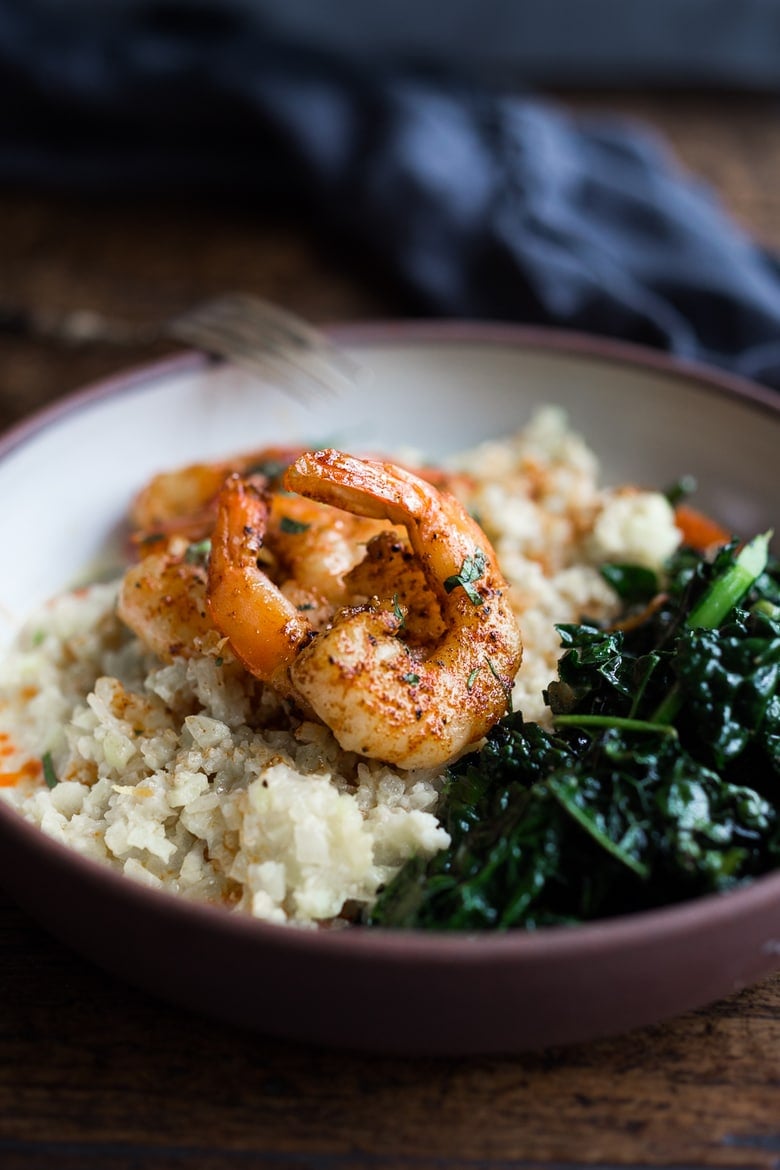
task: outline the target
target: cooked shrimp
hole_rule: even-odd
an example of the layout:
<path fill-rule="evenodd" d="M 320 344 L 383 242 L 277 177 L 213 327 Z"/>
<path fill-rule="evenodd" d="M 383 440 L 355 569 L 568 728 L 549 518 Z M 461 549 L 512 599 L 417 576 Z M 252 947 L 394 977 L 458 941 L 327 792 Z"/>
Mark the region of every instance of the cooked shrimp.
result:
<path fill-rule="evenodd" d="M 363 556 L 366 542 L 384 525 L 270 487 L 275 480 L 256 475 L 238 480 L 225 463 L 193 465 L 152 481 L 154 487 L 141 516 L 153 529 L 138 540 L 142 561 L 127 571 L 120 594 L 119 615 L 147 646 L 166 660 L 200 652 L 207 634 L 216 630 L 206 596 L 206 560 L 211 549 L 211 595 L 226 629 L 240 618 L 239 591 L 234 591 L 236 562 L 243 559 L 256 580 L 263 580 L 267 589 L 266 616 L 276 617 L 289 634 L 324 626 L 347 598 L 345 576 Z M 248 666 L 259 676 L 285 688 L 285 673 L 277 674 L 279 643 L 268 652 L 266 670 L 254 654 Z M 285 449 L 272 449 L 279 475 L 284 468 Z M 194 537 L 207 534 L 214 537 L 193 543 Z M 161 530 L 167 526 L 177 534 L 169 537 Z"/>
<path fill-rule="evenodd" d="M 346 601 L 345 576 L 363 556 L 366 543 L 379 527 L 376 522 L 353 516 L 302 497 L 271 491 L 261 477 L 244 478 L 234 475 L 226 480 L 220 493 L 209 559 L 207 605 L 215 625 L 228 637 L 236 655 L 253 674 L 286 692 L 290 689 L 287 667 L 305 641 L 332 617 L 336 607 Z"/>
<path fill-rule="evenodd" d="M 219 490 L 207 570 L 183 556 L 186 540 L 178 538 L 127 573 L 120 603 L 120 616 L 163 658 L 195 652 L 215 629 L 250 672 L 322 719 L 343 748 L 408 768 L 441 766 L 479 740 L 504 712 L 522 653 L 520 634 L 507 598 L 507 587 L 485 536 L 455 498 L 401 467 L 322 450 L 300 456 L 284 475 L 284 486 L 297 496 L 273 492 L 264 476 L 229 475 Z M 310 616 L 319 599 L 323 605 L 316 626 Z"/>
<path fill-rule="evenodd" d="M 206 606 L 206 566 L 187 559 L 187 541 L 175 538 L 169 542 L 157 543 L 155 551 L 127 570 L 123 579 L 118 600 L 118 614 L 148 648 L 166 662 L 177 656 L 187 657 L 201 652 L 204 640 L 214 628 Z"/>
<path fill-rule="evenodd" d="M 441 493 L 424 480 L 392 464 L 361 460 L 335 450 L 305 453 L 286 471 L 285 486 L 309 498 L 361 515 L 403 526 L 428 587 L 438 601 L 445 632 L 422 649 L 403 641 L 404 612 L 396 597 L 338 614 L 330 628 L 302 643 L 288 659 L 292 685 L 331 730 L 343 748 L 409 768 L 442 766 L 480 739 L 507 709 L 508 696 L 522 656 L 521 635 L 507 597 L 507 586 L 483 533 L 452 495 Z"/>
<path fill-rule="evenodd" d="M 304 589 L 318 606 L 323 600 L 330 608 L 329 617 L 335 608 L 348 602 L 350 596 L 345 577 L 362 559 L 367 543 L 388 523 L 363 518 L 300 496 L 282 492 L 275 492 L 270 495 L 265 546 L 275 563 L 274 578 L 288 595 Z"/>
<path fill-rule="evenodd" d="M 155 475 L 136 495 L 130 510 L 130 520 L 136 532 L 136 540 L 142 552 L 154 549 L 148 538 L 157 534 L 186 536 L 193 541 L 208 537 L 215 521 L 218 493 L 229 474 L 237 472 L 244 474 L 260 473 L 271 481 L 280 476 L 288 465 L 301 453 L 301 448 L 267 447 L 259 450 L 234 456 L 230 459 L 205 463 L 196 463 Z"/>
<path fill-rule="evenodd" d="M 378 597 L 393 598 L 393 608 L 403 612 L 403 638 L 409 645 L 430 646 L 445 634 L 445 629 L 437 596 L 429 588 L 417 558 L 407 540 L 397 530 L 391 529 L 372 538 L 367 544 L 364 557 L 345 578 L 345 589 L 355 604 L 360 598 L 365 602 Z"/>
<path fill-rule="evenodd" d="M 290 691 L 289 665 L 313 632 L 309 621 L 281 591 L 261 567 L 264 538 L 268 520 L 269 502 L 266 486 L 260 477 L 247 479 L 234 475 L 225 481 L 220 493 L 216 524 L 212 536 L 208 567 L 207 606 L 213 622 L 228 639 L 234 653 L 251 673 L 285 693 Z"/>

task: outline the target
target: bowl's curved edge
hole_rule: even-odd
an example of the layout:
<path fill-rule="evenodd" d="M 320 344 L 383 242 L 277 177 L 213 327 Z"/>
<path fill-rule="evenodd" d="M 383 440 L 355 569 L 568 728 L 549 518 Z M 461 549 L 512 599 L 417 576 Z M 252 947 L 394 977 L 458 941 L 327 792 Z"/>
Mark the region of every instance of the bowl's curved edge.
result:
<path fill-rule="evenodd" d="M 776 415 L 780 414 L 780 392 L 721 367 L 711 365 L 658 349 L 609 337 L 541 325 L 527 325 L 500 321 L 417 319 L 413 320 L 334 323 L 326 328 L 335 341 L 345 345 L 356 345 L 380 342 L 401 343 L 460 342 L 515 345 L 643 368 L 675 376 L 748 401 Z"/>
<path fill-rule="evenodd" d="M 506 1053 L 585 1041 L 635 1028 L 712 1002 L 747 986 L 780 966 L 780 873 L 769 874 L 738 890 L 611 920 L 500 935 L 437 935 L 420 932 L 352 929 L 317 931 L 258 922 L 247 915 L 181 899 L 175 894 L 145 886 L 50 839 L 8 807 L 0 804 L 0 881 L 19 904 L 50 933 L 77 952 L 127 982 L 179 1006 L 264 1034 L 358 1050 L 430 1055 Z M 233 968 L 226 970 L 223 955 L 231 955 Z"/>
<path fill-rule="evenodd" d="M 380 320 L 332 323 L 322 326 L 337 343 L 347 346 L 386 342 L 399 344 L 441 342 L 498 343 L 580 356 L 659 371 L 701 384 L 711 389 L 741 398 L 776 415 L 780 414 L 780 392 L 744 378 L 723 368 L 707 365 L 660 350 L 607 337 L 548 327 L 493 321 L 425 319 L 384 321 Z M 186 350 L 154 362 L 124 369 L 62 396 L 0 433 L 0 457 L 58 420 L 107 396 L 137 390 L 162 378 L 205 367 L 220 360 L 196 351 Z"/>
<path fill-rule="evenodd" d="M 313 932 L 269 925 L 142 886 L 46 838 L 11 809 L 0 804 L 0 877 L 19 903 L 55 935 L 103 967 L 171 1001 L 276 1035 L 371 1050 L 436 1053 L 509 1051 L 583 1040 L 652 1022 L 711 1001 L 747 985 L 780 965 L 780 873 L 770 874 L 738 890 L 624 918 L 538 932 L 474 938 L 385 931 Z M 750 402 L 754 406 L 780 414 L 780 395 L 725 372 L 625 343 L 543 328 L 473 322 L 423 321 L 337 325 L 329 331 L 341 343 L 464 341 L 529 346 L 664 371 Z M 33 415 L 0 436 L 0 458 L 50 425 L 106 396 L 134 390 L 209 362 L 203 355 L 187 353 L 98 381 Z M 228 941 L 241 956 L 257 989 L 283 991 L 287 1014 L 249 990 L 209 1007 L 208 980 L 219 978 L 219 946 L 212 946 L 197 980 L 183 987 L 177 974 L 182 948 L 205 960 L 197 944 L 206 929 L 212 939 Z M 580 967 L 572 1011 L 551 1021 L 543 1006 L 565 992 L 558 982 L 565 961 L 589 958 L 590 976 Z M 341 1007 L 336 1019 L 306 1009 L 306 982 L 301 983 L 301 956 L 318 965 L 304 976 L 323 981 Z M 30 883 L 23 875 L 30 856 L 58 878 L 58 907 L 52 902 L 49 883 Z M 482 1013 L 466 1012 L 463 983 L 488 977 Z M 517 992 L 518 970 L 532 996 L 530 1012 L 509 1018 L 506 1005 Z M 710 952 L 704 966 L 697 957 L 702 934 L 721 939 L 715 963 Z M 411 1015 L 377 1008 L 384 995 L 417 1004 Z M 106 950 L 105 942 L 120 908 L 123 921 L 119 948 Z M 620 1005 L 598 988 L 616 976 L 622 989 Z M 70 891 L 70 912 L 63 916 L 60 890 Z M 168 945 L 179 948 L 173 965 L 164 956 Z M 150 930 L 161 946 L 147 947 Z M 456 1034 L 451 1019 L 463 1017 Z"/>
<path fill-rule="evenodd" d="M 185 371 L 199 369 L 213 363 L 214 359 L 195 351 L 185 351 L 157 361 L 129 368 L 90 383 L 77 390 L 70 392 L 38 409 L 0 433 L 0 459 L 4 458 L 15 449 L 66 417 L 90 408 L 94 404 L 107 397 L 136 391 L 150 384 L 156 384 L 160 379 L 177 375 Z"/>

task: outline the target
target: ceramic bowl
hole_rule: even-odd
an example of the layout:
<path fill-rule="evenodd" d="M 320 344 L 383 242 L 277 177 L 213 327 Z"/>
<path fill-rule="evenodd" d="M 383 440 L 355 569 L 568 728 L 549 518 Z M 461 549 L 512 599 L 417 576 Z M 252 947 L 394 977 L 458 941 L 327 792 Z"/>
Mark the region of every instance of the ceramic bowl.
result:
<path fill-rule="evenodd" d="M 700 483 L 696 502 L 738 533 L 748 535 L 773 527 L 780 495 L 780 396 L 721 374 L 623 345 L 541 330 L 458 324 L 393 325 L 337 329 L 336 334 L 371 371 L 372 379 L 350 394 L 304 406 L 228 367 L 192 354 L 122 375 L 70 397 L 0 438 L 0 545 L 6 552 L 0 590 L 0 643 L 6 643 L 28 611 L 84 573 L 119 559 L 122 515 L 133 492 L 156 470 L 269 443 L 304 441 L 381 449 L 412 445 L 433 456 L 517 429 L 542 402 L 559 404 L 602 459 L 604 481 L 664 486 L 689 473 Z M 780 964 L 780 872 L 728 894 L 583 926 L 477 936 L 355 930 L 325 932 L 279 927 L 149 889 L 61 847 L 0 804 L 0 880 L 17 901 L 55 935 L 96 963 L 164 999 L 240 1026 L 284 1037 L 375 1051 L 435 1054 L 506 1052 L 583 1040 L 645 1024 L 728 995 Z"/>

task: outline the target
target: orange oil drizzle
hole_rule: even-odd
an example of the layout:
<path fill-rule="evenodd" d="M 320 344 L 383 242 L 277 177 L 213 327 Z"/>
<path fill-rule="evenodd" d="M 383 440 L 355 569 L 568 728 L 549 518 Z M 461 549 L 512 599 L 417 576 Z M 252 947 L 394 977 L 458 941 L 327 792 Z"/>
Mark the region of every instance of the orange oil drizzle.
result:
<path fill-rule="evenodd" d="M 31 760 L 23 764 L 20 769 L 8 772 L 0 772 L 0 787 L 12 787 L 24 780 L 30 780 L 37 779 L 40 775 L 42 771 L 42 767 L 39 761 Z"/>
<path fill-rule="evenodd" d="M 28 760 L 20 768 L 10 771 L 0 771 L 0 787 L 12 787 L 24 780 L 38 779 L 42 772 L 42 763 L 38 760 Z M 9 757 L 16 754 L 16 750 L 7 732 L 0 732 L 0 759 Z"/>

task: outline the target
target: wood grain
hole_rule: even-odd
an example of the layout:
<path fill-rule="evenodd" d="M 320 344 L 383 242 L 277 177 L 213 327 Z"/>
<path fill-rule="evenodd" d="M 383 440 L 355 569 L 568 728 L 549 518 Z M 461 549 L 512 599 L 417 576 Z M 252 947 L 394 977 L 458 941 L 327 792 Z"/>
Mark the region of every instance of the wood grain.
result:
<path fill-rule="evenodd" d="M 505 1058 L 434 1060 L 373 1057 L 272 1041 L 199 1019 L 159 1003 L 85 963 L 54 942 L 9 904 L 0 902 L 0 966 L 3 972 L 3 1004 L 0 1010 L 0 1164 L 83 1165 L 88 1154 L 102 1166 L 126 1166 L 142 1156 L 159 1165 L 232 1165 L 253 1154 L 265 1164 L 291 1164 L 354 1167 L 396 1165 L 469 1167 L 476 1164 L 776 1166 L 780 1152 L 780 977 L 711 1008 L 673 1022 L 590 1045 Z"/>
<path fill-rule="evenodd" d="M 137 323 L 154 322 L 183 310 L 199 300 L 233 289 L 252 292 L 293 309 L 315 322 L 398 316 L 403 308 L 397 297 L 377 281 L 370 286 L 350 272 L 348 264 L 316 244 L 306 226 L 253 217 L 245 210 L 199 206 L 185 207 L 124 203 L 79 205 L 65 198 L 0 192 L 0 269 L 3 273 L 0 307 L 55 314 L 78 310 L 97 310 L 108 318 Z M 0 426 L 7 425 L 70 390 L 175 349 L 173 342 L 127 348 L 102 344 L 66 345 L 0 333 Z"/>
<path fill-rule="evenodd" d="M 3 1169 L 224 1170 L 234 1167 L 347 1170 L 609 1167 L 780 1167 L 780 976 L 706 1010 L 642 1031 L 580 1047 L 510 1057 L 437 1061 L 388 1059 L 288 1044 L 226 1028 L 165 1005 L 91 966 L 53 940 L 0 895 L 0 1165 Z M 390 317 L 412 312 L 401 296 L 344 257 L 326 253 L 301 223 L 269 222 L 246 209 L 134 206 L 128 203 L 84 207 L 59 197 L 0 192 L 2 295 L 18 305 L 61 311 L 89 307 L 134 320 L 152 319 L 226 287 L 247 287 L 319 320 Z M 780 126 L 774 104 L 760 99 L 592 94 L 562 98 L 568 105 L 640 118 L 664 133 L 684 167 L 712 183 L 727 208 L 768 245 L 780 246 Z M 0 428 L 81 384 L 157 352 L 124 353 L 105 346 L 70 348 L 7 336 L 0 339 Z"/>

